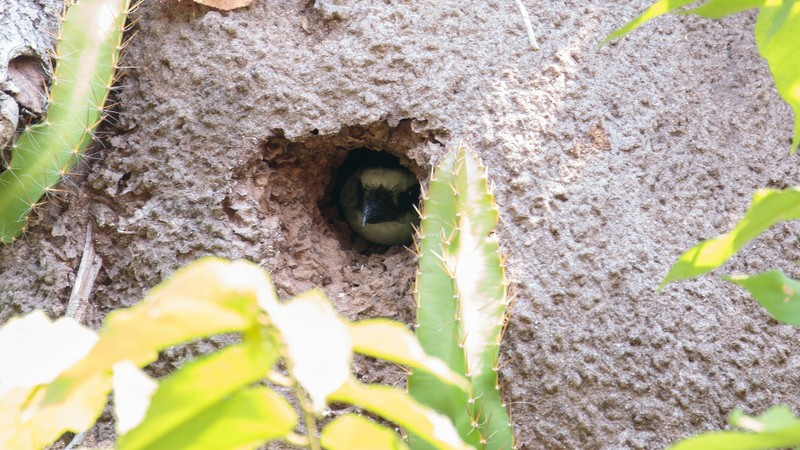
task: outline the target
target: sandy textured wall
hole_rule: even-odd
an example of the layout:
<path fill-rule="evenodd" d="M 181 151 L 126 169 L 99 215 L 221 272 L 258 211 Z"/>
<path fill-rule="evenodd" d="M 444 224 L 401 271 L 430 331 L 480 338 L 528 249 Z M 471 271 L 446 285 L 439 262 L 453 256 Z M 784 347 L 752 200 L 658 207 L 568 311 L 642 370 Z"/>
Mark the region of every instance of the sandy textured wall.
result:
<path fill-rule="evenodd" d="M 751 36 L 752 14 L 715 23 L 691 17 L 661 19 L 619 43 L 598 49 L 602 37 L 647 6 L 645 1 L 525 1 L 542 50 L 532 51 L 514 0 L 460 2 L 321 0 L 316 2 L 257 0 L 245 10 L 224 14 L 184 1 L 150 0 L 140 10 L 139 33 L 129 48 L 118 116 L 80 178 L 74 178 L 64 199 L 43 210 L 38 224 L 21 242 L 0 251 L 0 321 L 36 307 L 61 315 L 81 255 L 86 224 L 93 223 L 97 250 L 105 262 L 92 299 L 91 322 L 96 324 L 109 310 L 134 303 L 144 292 L 181 265 L 206 254 L 255 260 L 271 271 L 283 296 L 321 285 L 345 314 L 353 318 L 383 315 L 410 321 L 414 257 L 401 249 L 365 256 L 363 243 L 351 243 L 345 229 L 326 217 L 334 212 L 327 193 L 332 175 L 348 148 L 367 146 L 392 151 L 423 178 L 448 146 L 464 138 L 480 152 L 495 183 L 502 219 L 499 231 L 518 299 L 504 349 L 506 390 L 523 448 L 657 448 L 688 434 L 724 426 L 727 413 L 738 405 L 756 413 L 777 402 L 800 405 L 800 333 L 773 321 L 742 292 L 711 277 L 671 286 L 660 296 L 653 291 L 679 254 L 699 240 L 728 230 L 743 212 L 755 188 L 780 187 L 800 181 L 797 157 L 788 157 L 792 111 L 780 100 Z M 799 278 L 798 225 L 779 226 L 732 261 L 727 270 L 754 271 L 776 266 Z M 398 369 L 391 367 L 363 374 L 368 380 L 399 381 Z"/>

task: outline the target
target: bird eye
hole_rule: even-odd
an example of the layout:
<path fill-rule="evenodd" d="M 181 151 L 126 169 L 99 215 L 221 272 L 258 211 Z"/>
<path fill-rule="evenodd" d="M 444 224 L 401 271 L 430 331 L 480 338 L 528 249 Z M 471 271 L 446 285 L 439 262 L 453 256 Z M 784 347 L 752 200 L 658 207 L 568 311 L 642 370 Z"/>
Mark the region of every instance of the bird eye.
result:
<path fill-rule="evenodd" d="M 409 211 L 413 209 L 413 205 L 417 204 L 419 200 L 420 193 L 420 189 L 419 185 L 415 185 L 405 191 L 399 193 L 398 198 L 398 202 L 400 207 Z"/>

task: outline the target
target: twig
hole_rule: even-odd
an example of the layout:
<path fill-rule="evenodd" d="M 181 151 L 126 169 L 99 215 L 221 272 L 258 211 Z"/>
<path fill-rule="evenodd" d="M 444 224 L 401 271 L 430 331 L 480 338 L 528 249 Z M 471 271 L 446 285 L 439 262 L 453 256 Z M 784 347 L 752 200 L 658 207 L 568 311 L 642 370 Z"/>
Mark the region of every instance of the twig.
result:
<path fill-rule="evenodd" d="M 83 253 L 76 277 L 67 307 L 65 315 L 74 319 L 79 322 L 82 322 L 88 305 L 88 300 L 98 273 L 102 265 L 102 260 L 94 251 L 92 227 L 91 222 L 87 226 L 85 242 Z M 75 435 L 71 441 L 66 446 L 64 450 L 71 450 L 84 443 L 87 432 L 86 430 Z"/>
<path fill-rule="evenodd" d="M 87 433 L 88 432 L 84 431 L 77 434 L 76 434 L 70 442 L 64 449 L 65 450 L 72 450 L 77 446 L 83 444 L 84 441 Z"/>
<path fill-rule="evenodd" d="M 95 253 L 93 244 L 92 227 L 91 222 L 87 226 L 85 243 L 82 257 L 68 304 L 66 310 L 66 316 L 73 318 L 78 322 L 82 322 L 88 305 L 88 301 L 97 275 L 102 265 L 102 259 Z"/>
<path fill-rule="evenodd" d="M 524 22 L 531 46 L 532 46 L 533 50 L 538 51 L 540 48 L 533 30 L 532 24 L 528 13 L 524 5 L 521 0 L 515 0 L 518 8 L 523 18 L 523 22 Z"/>

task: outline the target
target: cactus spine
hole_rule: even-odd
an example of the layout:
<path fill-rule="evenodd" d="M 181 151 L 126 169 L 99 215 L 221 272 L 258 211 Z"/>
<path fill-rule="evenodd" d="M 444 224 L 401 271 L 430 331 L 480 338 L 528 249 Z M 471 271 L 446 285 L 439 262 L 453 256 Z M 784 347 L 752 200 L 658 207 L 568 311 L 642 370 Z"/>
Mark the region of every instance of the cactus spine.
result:
<path fill-rule="evenodd" d="M 12 156 L 4 172 L 0 173 L 0 243 L 10 243 L 25 230 L 31 213 L 45 194 L 55 193 L 54 187 L 78 162 L 93 139 L 95 128 L 104 118 L 104 106 L 110 89 L 114 82 L 127 15 L 130 11 L 130 0 L 66 0 L 68 6 L 60 24 L 54 58 L 56 66 L 52 78 L 47 115 L 43 122 L 26 128 L 12 146 Z"/>
<path fill-rule="evenodd" d="M 419 237 L 419 266 L 415 294 L 417 309 L 416 333 L 425 351 L 444 360 L 452 370 L 465 375 L 471 386 L 467 393 L 444 384 L 425 374 L 413 372 L 408 381 L 409 392 L 417 399 L 450 417 L 464 440 L 478 449 L 514 449 L 513 431 L 501 397 L 498 381 L 499 347 L 506 321 L 506 308 L 508 304 L 507 285 L 498 244 L 492 233 L 498 221 L 498 212 L 483 169 L 474 152 L 462 144 L 455 151 L 451 151 L 434 170 L 424 202 Z M 412 435 L 409 440 L 413 449 L 430 448 Z"/>

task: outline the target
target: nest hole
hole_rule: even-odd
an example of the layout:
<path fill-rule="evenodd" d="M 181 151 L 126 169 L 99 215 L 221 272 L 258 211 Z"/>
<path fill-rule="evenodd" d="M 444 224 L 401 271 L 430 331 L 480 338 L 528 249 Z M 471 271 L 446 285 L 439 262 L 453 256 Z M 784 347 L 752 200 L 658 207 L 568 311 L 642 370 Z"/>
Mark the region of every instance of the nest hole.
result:
<path fill-rule="evenodd" d="M 269 270 L 280 296 L 286 298 L 316 287 L 321 288 L 333 302 L 340 313 L 352 320 L 370 317 L 388 317 L 408 323 L 413 323 L 415 308 L 412 297 L 416 257 L 402 245 L 387 246 L 372 244 L 351 230 L 339 211 L 336 200 L 344 182 L 357 167 L 376 160 L 405 167 L 416 181 L 424 180 L 430 170 L 429 160 L 444 150 L 431 132 L 419 132 L 420 123 L 410 119 L 394 124 L 382 121 L 367 125 L 347 126 L 332 135 L 320 129 L 316 135 L 310 129 L 307 135 L 295 140 L 285 137 L 281 130 L 273 129 L 263 148 L 262 160 L 250 167 L 247 185 L 239 188 L 257 199 L 259 209 L 253 217 L 258 219 L 258 230 L 252 237 L 254 258 Z M 239 212 L 248 210 L 234 203 L 235 216 L 231 223 L 242 231 L 244 237 L 249 230 L 248 217 Z"/>
<path fill-rule="evenodd" d="M 320 135 L 319 130 L 312 130 L 304 140 L 295 142 L 285 138 L 280 130 L 273 130 L 273 136 L 268 139 L 265 145 L 265 161 L 273 174 L 272 189 L 275 193 L 268 199 L 280 204 L 301 201 L 306 204 L 313 216 L 311 233 L 335 238 L 343 251 L 361 255 L 395 253 L 394 248 L 402 249 L 403 245 L 387 245 L 373 242 L 354 231 L 345 218 L 338 199 L 348 178 L 364 166 L 398 167 L 408 171 L 416 177 L 416 186 L 429 170 L 427 160 L 430 154 L 441 146 L 432 132 L 419 133 L 413 129 L 418 122 L 412 119 L 406 119 L 393 126 L 384 121 L 370 125 L 345 127 L 334 135 Z"/>

